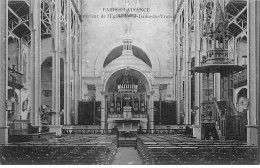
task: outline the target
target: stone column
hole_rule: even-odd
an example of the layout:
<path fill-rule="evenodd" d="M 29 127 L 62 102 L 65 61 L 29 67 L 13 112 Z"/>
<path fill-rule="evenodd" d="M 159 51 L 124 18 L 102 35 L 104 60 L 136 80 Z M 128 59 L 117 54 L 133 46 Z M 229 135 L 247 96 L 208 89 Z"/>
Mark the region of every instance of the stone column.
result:
<path fill-rule="evenodd" d="M 71 102 L 72 104 L 71 97 L 71 56 L 70 58 L 71 54 L 71 1 L 68 1 L 67 4 L 67 18 L 66 37 L 66 49 L 65 62 L 64 71 L 65 75 L 64 80 L 64 125 L 71 125 L 71 119 L 70 115 L 71 111 Z"/>
<path fill-rule="evenodd" d="M 52 98 L 52 108 L 56 114 L 53 114 L 53 119 L 52 117 L 53 123 L 53 125 L 60 125 L 60 123 L 58 123 L 59 114 L 60 110 L 60 3 L 61 2 L 57 1 L 55 3 L 56 14 L 55 23 L 53 23 L 53 29 L 52 38 L 54 38 L 54 54 L 52 60 L 53 60 L 52 69 L 52 93 L 53 91 Z"/>
<path fill-rule="evenodd" d="M 149 122 L 150 128 L 148 129 L 154 129 L 154 91 L 152 91 L 151 90 L 150 95 L 146 95 L 149 97 L 147 97 L 148 99 L 149 105 L 148 109 L 149 107 L 149 113 L 148 111 L 149 117 Z"/>
<path fill-rule="evenodd" d="M 191 35 L 189 29 L 188 25 L 187 23 L 189 22 L 188 17 L 188 10 L 189 6 L 188 1 L 184 1 L 184 3 L 183 5 L 186 10 L 184 10 L 184 19 L 186 24 L 184 26 L 184 65 L 184 69 L 183 67 L 184 73 L 185 82 L 184 85 L 184 111 L 185 115 L 184 124 L 191 124 L 191 87 L 190 72 L 190 68 L 191 54 L 189 50 L 190 43 L 191 43 L 189 39 Z"/>
<path fill-rule="evenodd" d="M 75 43 L 74 45 L 75 49 L 74 68 L 75 66 L 74 75 L 74 98 L 75 104 L 74 102 L 75 116 L 75 120 L 74 122 L 76 126 L 78 123 L 78 109 L 79 93 L 80 95 L 79 88 L 79 79 L 78 64 L 77 65 L 79 57 L 78 44 L 79 46 L 78 40 L 79 36 L 78 38 L 78 26 L 76 26 L 75 31 L 76 33 L 75 38 Z M 76 15 L 76 18 L 75 25 L 78 25 L 79 20 L 78 19 L 78 15 Z"/>
<path fill-rule="evenodd" d="M 0 28 L 0 55 L 2 62 L 1 60 L 0 73 L 0 91 L 1 95 L 0 100 L 0 144 L 7 144 L 8 142 L 8 131 L 7 122 L 6 103 L 6 86 L 7 82 L 6 75 L 6 71 L 8 66 L 7 57 L 8 54 L 6 53 L 8 52 L 7 47 L 7 30 L 8 26 L 7 21 L 8 21 L 7 16 L 7 4 L 8 6 L 7 0 L 1 0 L 0 3 L 0 23 L 1 21 Z"/>
<path fill-rule="evenodd" d="M 248 121 L 247 130 L 247 143 L 249 144 L 253 144 L 257 145 L 258 143 L 258 124 L 257 120 L 259 113 L 259 54 L 260 56 L 259 49 L 259 35 L 260 37 L 259 30 L 260 19 L 259 17 L 260 13 L 259 11 L 260 5 L 260 1 L 256 0 L 251 0 L 247 2 L 248 9 L 247 10 L 248 31 L 248 44 L 247 42 L 248 51 L 247 56 L 248 54 L 248 80 L 249 90 L 248 94 L 249 102 Z"/>
<path fill-rule="evenodd" d="M 31 70 L 30 79 L 30 94 L 31 94 L 29 102 L 31 106 L 31 121 L 32 125 L 36 126 L 40 126 L 40 121 L 39 110 L 41 103 L 41 9 L 41 1 L 39 0 L 33 0 L 35 1 L 31 1 L 30 10 L 31 15 L 29 16 L 34 16 L 30 19 L 31 37 L 31 42 L 30 63 L 30 72 Z"/>
<path fill-rule="evenodd" d="M 75 72 L 75 83 L 74 81 L 75 85 L 75 95 L 74 93 L 75 99 L 74 97 L 75 102 L 74 105 L 75 105 L 74 110 L 75 108 L 75 125 L 79 124 L 78 123 L 78 117 L 79 103 L 78 105 L 80 95 L 79 88 L 79 78 L 77 70 Z"/>
<path fill-rule="evenodd" d="M 52 100 L 52 109 L 53 109 L 55 113 L 53 114 L 52 115 L 52 125 L 49 126 L 49 132 L 55 132 L 57 136 L 58 135 L 61 135 L 61 131 L 62 125 L 61 127 L 59 122 L 60 106 L 60 51 L 60 37 L 61 39 L 60 32 L 60 1 L 55 1 L 56 16 L 55 21 L 53 24 L 52 31 L 53 29 L 52 37 L 54 40 L 54 54 L 52 60 L 53 60 L 52 69 L 53 69 L 52 74 L 52 93 L 53 91 Z"/>
<path fill-rule="evenodd" d="M 101 107 L 101 129 L 105 129 L 105 125 L 106 121 L 105 122 L 106 116 L 105 118 L 106 112 L 106 95 L 104 91 L 99 92 L 102 94 Z"/>
<path fill-rule="evenodd" d="M 82 100 L 82 67 L 81 69 L 82 61 L 82 22 L 83 22 L 79 17 L 79 15 L 77 15 L 77 20 L 78 24 L 76 28 L 76 40 L 77 38 L 75 45 L 76 43 L 76 57 L 75 61 L 76 73 L 76 84 L 75 99 L 76 103 L 75 104 L 75 123 L 77 126 L 78 122 L 78 116 L 79 104 L 78 102 Z M 81 3 L 79 7 L 78 5 L 78 8 L 81 12 Z"/>
<path fill-rule="evenodd" d="M 176 96 L 176 100 L 177 114 L 176 113 L 177 120 L 177 124 L 180 124 L 181 120 L 180 122 L 181 105 L 181 101 L 182 97 L 181 99 L 182 84 L 181 80 L 182 76 L 181 76 L 180 59 L 180 44 L 179 46 L 180 42 L 180 24 L 179 19 L 175 19 L 177 20 L 175 21 L 177 25 L 177 26 L 176 28 L 175 26 L 175 30 L 177 34 L 176 36 L 177 38 L 176 43 L 177 41 L 177 48 L 175 52 L 179 51 L 178 52 L 176 56 L 177 56 L 176 68 L 177 66 L 176 71 L 176 93 L 175 91 Z M 176 29 L 177 27 L 177 30 Z"/>
<path fill-rule="evenodd" d="M 195 66 L 199 66 L 201 61 L 200 56 L 201 49 L 200 46 L 200 35 L 201 37 L 200 30 L 200 19 L 199 21 L 200 9 L 199 11 L 200 2 L 196 0 L 194 2 L 194 4 L 195 26 Z M 201 74 L 199 73 L 195 73 L 195 106 L 200 107 L 201 93 L 200 84 Z M 197 139 L 201 139 L 201 135 L 200 116 L 200 109 L 197 109 L 195 115 L 195 122 L 193 130 L 193 136 L 199 138 Z"/>

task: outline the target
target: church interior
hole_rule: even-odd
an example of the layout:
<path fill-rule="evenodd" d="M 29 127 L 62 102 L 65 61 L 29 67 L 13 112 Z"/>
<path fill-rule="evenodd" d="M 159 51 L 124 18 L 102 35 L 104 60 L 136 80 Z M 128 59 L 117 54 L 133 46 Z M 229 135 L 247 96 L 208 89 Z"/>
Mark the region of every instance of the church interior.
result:
<path fill-rule="evenodd" d="M 260 25 L 260 0 L 94 0 L 0 0 L 0 51 L 1 55 L 0 84 L 1 99 L 0 104 L 0 164 L 37 164 L 101 165 L 110 164 L 198 164 L 259 164 L 259 73 Z M 135 152 L 141 162 L 121 162 L 118 156 L 129 150 Z"/>

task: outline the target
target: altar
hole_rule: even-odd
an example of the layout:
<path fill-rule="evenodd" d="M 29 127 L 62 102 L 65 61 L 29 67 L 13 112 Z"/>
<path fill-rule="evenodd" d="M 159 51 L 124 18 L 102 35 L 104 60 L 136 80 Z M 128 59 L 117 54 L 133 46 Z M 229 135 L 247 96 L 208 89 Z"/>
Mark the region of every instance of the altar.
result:
<path fill-rule="evenodd" d="M 131 120 L 132 118 L 132 107 L 130 106 L 124 106 L 123 109 L 123 116 L 124 120 Z"/>
<path fill-rule="evenodd" d="M 125 106 L 124 105 L 122 114 L 119 114 L 109 115 L 108 120 L 108 129 L 110 129 L 114 127 L 116 125 L 119 131 L 137 131 L 137 130 L 139 127 L 140 126 L 145 129 L 147 128 L 147 115 L 145 114 L 134 114 L 133 112 L 133 108 L 130 106 Z"/>

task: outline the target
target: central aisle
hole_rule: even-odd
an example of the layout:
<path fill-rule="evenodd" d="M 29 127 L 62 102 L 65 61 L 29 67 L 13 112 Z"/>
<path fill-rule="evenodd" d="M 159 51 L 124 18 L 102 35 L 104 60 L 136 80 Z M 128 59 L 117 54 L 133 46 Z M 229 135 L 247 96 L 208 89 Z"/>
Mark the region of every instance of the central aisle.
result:
<path fill-rule="evenodd" d="M 142 165 L 143 163 L 143 162 L 139 156 L 138 152 L 134 148 L 126 147 L 121 147 L 117 149 L 117 152 L 115 158 L 113 162 L 113 165 Z"/>

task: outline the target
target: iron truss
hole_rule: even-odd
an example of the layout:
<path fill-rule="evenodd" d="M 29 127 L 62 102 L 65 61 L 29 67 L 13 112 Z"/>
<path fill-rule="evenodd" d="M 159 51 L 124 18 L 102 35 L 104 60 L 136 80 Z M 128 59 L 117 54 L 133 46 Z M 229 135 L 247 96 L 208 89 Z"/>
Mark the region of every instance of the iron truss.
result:
<path fill-rule="evenodd" d="M 34 17 L 30 15 L 30 8 L 31 0 L 9 0 L 8 3 L 8 36 L 11 37 L 17 38 L 21 38 L 22 41 L 28 44 L 30 43 L 31 28 L 30 25 L 30 17 Z M 53 26 L 56 20 L 56 13 L 57 13 L 55 5 L 55 0 L 41 0 L 41 36 L 42 39 L 47 38 L 52 36 L 53 30 Z M 68 1 L 66 0 L 61 0 L 61 6 L 60 17 L 61 31 L 65 31 L 66 33 L 67 21 L 68 17 L 67 16 L 67 7 Z M 75 36 L 75 30 L 77 26 L 75 23 L 76 23 L 75 15 L 77 14 L 82 22 L 80 14 L 79 15 L 78 10 L 76 7 L 73 2 L 73 6 L 71 7 L 72 13 L 72 23 L 71 27 L 73 35 Z"/>
<path fill-rule="evenodd" d="M 246 32 L 247 28 L 247 1 L 243 0 L 230 0 L 225 3 L 226 8 L 226 12 L 228 21 L 228 29 L 230 34 L 234 36 L 236 36 L 243 32 Z"/>

